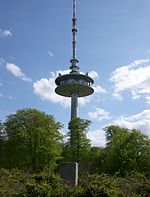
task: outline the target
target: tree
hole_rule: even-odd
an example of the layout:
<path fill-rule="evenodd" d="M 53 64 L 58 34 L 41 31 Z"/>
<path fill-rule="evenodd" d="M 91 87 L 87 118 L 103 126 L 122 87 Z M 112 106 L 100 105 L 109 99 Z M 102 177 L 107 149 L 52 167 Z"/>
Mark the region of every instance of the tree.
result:
<path fill-rule="evenodd" d="M 127 173 L 134 172 L 147 172 L 150 167 L 150 141 L 148 137 L 137 130 L 129 130 L 125 128 L 121 128 L 117 126 L 110 126 L 105 128 L 106 134 L 107 143 L 106 150 L 106 155 L 105 159 L 104 166 L 105 171 L 111 174 L 118 172 L 123 176 Z"/>
<path fill-rule="evenodd" d="M 3 126 L 2 128 L 2 123 L 0 121 L 0 165 L 1 167 L 2 157 L 2 153 L 3 151 L 2 152 L 3 146 L 3 139 L 2 130 Z"/>
<path fill-rule="evenodd" d="M 62 139 L 62 135 L 60 134 L 59 129 L 63 126 L 58 122 L 56 122 L 52 116 L 46 114 L 35 109 L 22 109 L 24 110 L 19 110 L 14 114 L 9 115 L 5 123 L 6 131 L 8 139 L 8 144 L 7 151 L 8 155 L 7 159 L 8 167 L 16 167 L 23 168 L 28 169 L 26 168 L 32 169 L 32 171 L 43 169 L 45 167 L 49 167 L 54 168 L 55 165 L 61 154 L 60 141 Z"/>
<path fill-rule="evenodd" d="M 5 147 L 5 142 L 4 138 L 5 136 L 3 124 L 0 122 L 0 167 L 4 166 L 3 165 L 4 160 L 5 156 L 4 157 Z"/>
<path fill-rule="evenodd" d="M 89 161 L 90 168 L 89 169 L 89 173 L 91 174 L 98 173 L 102 173 L 103 171 L 102 167 L 103 165 L 103 161 L 105 157 L 105 148 L 99 147 L 92 147 L 90 152 Z"/>
<path fill-rule="evenodd" d="M 86 120 L 78 118 L 74 118 L 71 122 L 70 120 L 68 127 L 69 131 L 67 137 L 68 135 L 68 142 L 66 143 L 65 150 L 65 157 L 69 160 L 67 161 L 79 162 L 83 161 L 87 156 L 87 155 L 89 152 L 91 147 L 90 142 L 86 135 L 90 124 L 91 122 L 88 120 Z"/>

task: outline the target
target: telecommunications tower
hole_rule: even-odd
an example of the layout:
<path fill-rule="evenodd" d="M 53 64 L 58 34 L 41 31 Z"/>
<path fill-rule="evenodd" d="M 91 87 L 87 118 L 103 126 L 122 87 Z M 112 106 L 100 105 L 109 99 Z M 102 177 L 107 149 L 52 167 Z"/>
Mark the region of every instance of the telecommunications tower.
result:
<path fill-rule="evenodd" d="M 73 15 L 72 22 L 73 26 L 72 31 L 72 36 L 73 40 L 72 43 L 73 53 L 72 58 L 70 61 L 71 65 L 70 68 L 71 70 L 69 74 L 61 75 L 60 73 L 59 75 L 56 79 L 55 82 L 57 86 L 55 90 L 56 93 L 62 96 L 67 97 L 71 97 L 71 120 L 77 117 L 78 97 L 83 97 L 91 95 L 94 91 L 94 90 L 91 86 L 94 82 L 94 80 L 86 74 L 80 74 L 78 65 L 79 61 L 76 56 L 76 36 L 77 32 L 76 23 L 77 19 L 76 18 L 76 0 L 73 0 Z"/>

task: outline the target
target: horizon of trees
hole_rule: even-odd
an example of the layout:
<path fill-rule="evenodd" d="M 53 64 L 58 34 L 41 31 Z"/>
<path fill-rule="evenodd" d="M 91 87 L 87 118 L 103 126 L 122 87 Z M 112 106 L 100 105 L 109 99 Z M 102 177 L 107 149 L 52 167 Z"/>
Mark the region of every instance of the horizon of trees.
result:
<path fill-rule="evenodd" d="M 106 138 L 106 147 L 91 147 L 90 140 L 86 137 L 91 121 L 78 118 L 76 118 L 69 122 L 68 127 L 67 140 L 66 144 L 62 141 L 64 136 L 60 133 L 60 129 L 64 126 L 59 122 L 55 121 L 54 117 L 46 114 L 35 109 L 23 109 L 18 111 L 14 114 L 10 114 L 4 123 L 0 123 L 0 168 L 17 168 L 25 170 L 38 171 L 42 170 L 45 168 L 50 168 L 53 172 L 61 162 L 78 162 L 80 171 L 79 172 L 83 174 L 106 173 L 113 175 L 117 173 L 121 176 L 126 176 L 127 173 L 140 172 L 150 177 L 150 141 L 149 137 L 143 134 L 138 130 L 131 130 L 113 125 L 105 128 Z"/>
<path fill-rule="evenodd" d="M 14 114 L 10 114 L 4 122 L 0 122 L 0 197 L 9 197 L 14 196 L 18 197 L 22 196 L 26 197 L 35 196 L 49 197 L 52 196 L 56 197 L 63 196 L 85 196 L 120 197 L 150 197 L 150 138 L 139 131 L 135 129 L 131 130 L 112 125 L 105 128 L 106 138 L 106 147 L 92 147 L 90 141 L 86 135 L 92 122 L 84 119 L 76 118 L 69 122 L 68 127 L 68 133 L 64 136 L 61 134 L 60 130 L 63 126 L 61 123 L 56 121 L 54 117 L 43 112 L 33 109 L 23 109 L 18 111 Z M 79 184 L 76 188 L 59 178 L 58 167 L 62 162 L 79 162 Z M 66 142 L 62 141 L 64 137 L 68 137 Z"/>

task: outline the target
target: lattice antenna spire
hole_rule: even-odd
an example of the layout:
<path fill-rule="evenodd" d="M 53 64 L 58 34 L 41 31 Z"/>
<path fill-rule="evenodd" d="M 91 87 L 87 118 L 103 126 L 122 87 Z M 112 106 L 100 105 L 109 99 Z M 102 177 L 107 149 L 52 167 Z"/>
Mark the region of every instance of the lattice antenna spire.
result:
<path fill-rule="evenodd" d="M 72 18 L 73 24 L 73 30 L 72 28 L 73 36 L 73 58 L 76 59 L 76 31 L 77 33 L 76 23 L 77 19 L 76 18 L 76 0 L 73 0 L 73 20 Z"/>
<path fill-rule="evenodd" d="M 72 42 L 72 46 L 73 50 L 72 59 L 70 60 L 71 64 L 71 68 L 70 66 L 71 71 L 72 72 L 69 72 L 73 74 L 78 73 L 79 67 L 77 65 L 78 61 L 79 62 L 76 57 L 76 36 L 77 32 L 76 23 L 77 20 L 76 15 L 76 0 L 73 0 L 73 11 L 72 26 L 73 24 L 72 31 L 72 38 L 73 38 Z"/>

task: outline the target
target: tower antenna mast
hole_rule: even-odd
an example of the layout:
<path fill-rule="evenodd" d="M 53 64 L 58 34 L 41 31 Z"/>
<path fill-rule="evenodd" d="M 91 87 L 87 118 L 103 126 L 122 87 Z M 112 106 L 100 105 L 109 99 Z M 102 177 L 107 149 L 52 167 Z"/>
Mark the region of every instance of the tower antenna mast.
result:
<path fill-rule="evenodd" d="M 76 23 L 77 19 L 76 18 L 76 0 L 73 0 L 73 20 L 72 18 L 73 24 L 73 30 L 72 28 L 73 35 L 73 59 L 76 59 L 76 31 L 77 33 Z"/>
<path fill-rule="evenodd" d="M 73 0 L 73 11 L 72 26 L 72 40 L 73 38 L 72 42 L 72 46 L 73 50 L 72 59 L 70 60 L 71 64 L 71 68 L 70 66 L 71 72 L 69 72 L 73 74 L 78 73 L 79 67 L 77 65 L 79 61 L 78 60 L 76 57 L 76 37 L 77 33 L 76 20 L 77 22 L 76 13 L 76 0 Z"/>

